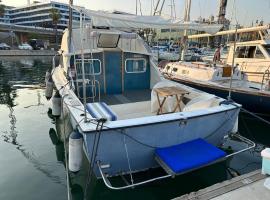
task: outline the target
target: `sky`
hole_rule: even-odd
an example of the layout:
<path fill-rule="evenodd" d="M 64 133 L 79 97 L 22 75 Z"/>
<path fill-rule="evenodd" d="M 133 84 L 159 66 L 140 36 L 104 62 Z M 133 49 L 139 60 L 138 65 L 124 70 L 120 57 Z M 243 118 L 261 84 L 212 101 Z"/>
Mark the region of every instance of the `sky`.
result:
<path fill-rule="evenodd" d="M 232 20 L 232 24 L 236 24 L 236 19 L 238 23 L 244 25 L 249 26 L 257 20 L 262 20 L 266 23 L 270 23 L 270 0 L 228 0 L 227 13 L 226 18 Z M 73 0 L 75 5 L 83 6 L 90 9 L 97 10 L 119 10 L 128 12 L 135 13 L 136 0 Z M 207 18 L 211 15 L 217 16 L 219 0 L 192 0 L 191 13 L 190 15 L 192 20 L 198 19 L 198 17 Z M 141 2 L 141 9 L 143 15 L 149 15 L 151 11 L 152 4 L 158 1 L 156 0 L 137 0 Z M 183 19 L 183 14 L 184 0 L 175 0 L 176 12 L 177 17 Z M 18 6 L 25 5 L 27 4 L 27 0 L 2 0 L 3 3 L 7 5 Z M 171 2 L 174 0 L 166 0 L 164 6 L 163 15 L 171 16 Z M 68 3 L 68 0 L 59 0 L 62 2 Z M 138 9 L 138 13 L 140 14 L 140 9 Z M 47 0 L 39 0 L 43 2 Z"/>

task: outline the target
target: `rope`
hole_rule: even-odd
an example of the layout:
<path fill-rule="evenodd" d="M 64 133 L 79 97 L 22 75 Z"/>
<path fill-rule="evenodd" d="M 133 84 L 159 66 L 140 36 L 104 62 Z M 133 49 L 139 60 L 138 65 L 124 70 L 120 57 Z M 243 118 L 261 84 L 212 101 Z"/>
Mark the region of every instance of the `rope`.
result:
<path fill-rule="evenodd" d="M 103 119 L 98 120 L 98 123 L 96 127 L 96 133 L 94 137 L 94 140 L 91 154 L 90 161 L 90 165 L 88 171 L 87 179 L 85 187 L 84 198 L 86 200 L 87 198 L 87 193 L 88 187 L 90 184 L 92 180 L 92 176 L 94 169 L 94 164 L 96 163 L 96 159 L 99 145 L 101 133 L 102 133 L 103 126 L 106 121 L 106 119 L 105 119 L 101 118 Z"/>
<path fill-rule="evenodd" d="M 128 165 L 130 173 L 130 175 L 131 183 L 134 184 L 134 180 L 133 179 L 131 167 L 130 162 L 128 151 L 126 143 L 126 139 L 125 138 L 127 136 L 124 136 L 124 144 L 126 153 L 127 161 L 128 161 Z"/>
<path fill-rule="evenodd" d="M 64 98 L 68 96 L 67 94 L 63 96 L 61 100 L 62 101 L 61 106 L 61 115 L 63 116 L 64 130 L 63 129 L 64 135 L 64 142 L 65 154 L 65 158 L 66 172 L 67 184 L 68 196 L 68 200 L 72 200 L 72 197 L 70 193 L 69 175 L 68 164 L 68 157 L 67 152 L 66 137 L 67 139 L 66 135 L 66 132 L 65 125 L 66 127 L 64 113 L 63 108 L 63 104 Z"/>
<path fill-rule="evenodd" d="M 263 118 L 247 110 L 243 108 L 240 109 L 245 113 L 247 113 L 256 118 L 269 125 L 270 125 L 270 122 L 267 120 L 266 120 Z"/>
<path fill-rule="evenodd" d="M 248 128 L 248 127 L 244 119 L 242 118 L 240 118 L 243 125 L 245 129 L 248 134 L 252 139 L 253 140 L 255 140 L 255 138 Z"/>

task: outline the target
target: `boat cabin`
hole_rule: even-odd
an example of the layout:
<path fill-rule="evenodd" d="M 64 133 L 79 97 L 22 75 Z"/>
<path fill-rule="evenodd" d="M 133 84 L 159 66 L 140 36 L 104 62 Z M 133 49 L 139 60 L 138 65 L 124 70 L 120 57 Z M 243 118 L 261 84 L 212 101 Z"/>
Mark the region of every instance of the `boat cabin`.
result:
<path fill-rule="evenodd" d="M 92 104 L 96 102 L 103 102 L 106 106 L 106 110 L 110 110 L 114 115 L 114 119 L 120 120 L 159 115 L 165 113 L 184 111 L 189 111 L 217 106 L 222 100 L 211 95 L 205 94 L 194 89 L 179 85 L 176 83 L 165 81 L 160 72 L 157 66 L 153 64 L 151 51 L 142 39 L 137 34 L 111 30 L 95 30 L 85 29 L 83 34 L 82 41 L 75 35 L 80 35 L 80 29 L 73 29 L 73 39 L 71 49 L 72 54 L 67 51 L 68 36 L 67 32 L 64 33 L 61 46 L 62 56 L 62 68 L 69 76 L 72 80 L 73 86 L 73 90 L 78 99 L 83 103 L 85 98 L 87 104 Z M 169 88 L 166 94 L 170 93 L 171 95 L 165 95 L 168 101 L 161 103 L 163 96 L 158 97 L 157 89 L 161 87 Z M 175 87 L 181 88 L 183 91 L 175 90 Z M 92 116 L 97 116 L 92 112 Z M 88 107 L 88 111 L 92 109 Z"/>
<path fill-rule="evenodd" d="M 66 56 L 67 67 L 66 71 L 70 70 L 75 83 L 77 95 L 82 99 L 83 95 L 83 73 L 86 80 L 88 81 L 86 85 L 86 96 L 89 101 L 92 101 L 100 96 L 121 94 L 138 90 L 149 90 L 151 85 L 150 74 L 154 74 L 150 67 L 150 60 L 151 50 L 145 45 L 143 40 L 134 33 L 130 33 L 110 30 L 95 30 L 91 31 L 87 29 L 85 31 L 82 46 L 79 37 L 73 37 L 73 54 L 65 54 Z M 73 29 L 73 35 L 80 34 L 79 29 Z M 63 40 L 62 46 L 62 50 L 66 51 L 64 43 L 68 40 Z M 82 67 L 82 60 L 84 60 L 84 73 Z M 63 37 L 69 37 L 65 33 Z M 81 49 L 83 49 L 83 59 L 82 56 Z M 152 79 L 152 85 L 156 83 Z"/>
<path fill-rule="evenodd" d="M 261 83 L 265 81 L 266 77 L 270 78 L 269 77 L 270 57 L 270 41 L 266 40 L 259 40 L 255 41 L 243 42 L 236 43 L 235 56 L 234 64 L 239 65 L 240 70 L 245 72 L 248 76 L 248 80 L 251 81 Z M 232 43 L 230 47 L 229 53 L 227 59 L 227 64 L 232 64 L 233 58 L 233 50 L 234 48 Z"/>

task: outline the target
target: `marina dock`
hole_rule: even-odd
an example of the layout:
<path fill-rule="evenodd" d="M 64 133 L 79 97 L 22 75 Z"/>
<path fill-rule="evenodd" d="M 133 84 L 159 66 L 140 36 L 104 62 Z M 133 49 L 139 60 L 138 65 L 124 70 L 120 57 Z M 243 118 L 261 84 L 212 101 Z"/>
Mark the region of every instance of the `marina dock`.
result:
<path fill-rule="evenodd" d="M 270 190 L 267 189 L 264 185 L 264 183 L 267 178 L 267 176 L 261 174 L 261 170 L 256 170 L 256 171 L 236 177 L 230 180 L 225 181 L 195 192 L 190 193 L 174 199 L 172 200 L 206 200 L 210 199 L 217 200 L 237 200 L 243 198 L 247 200 L 265 199 L 269 199 L 270 194 Z"/>

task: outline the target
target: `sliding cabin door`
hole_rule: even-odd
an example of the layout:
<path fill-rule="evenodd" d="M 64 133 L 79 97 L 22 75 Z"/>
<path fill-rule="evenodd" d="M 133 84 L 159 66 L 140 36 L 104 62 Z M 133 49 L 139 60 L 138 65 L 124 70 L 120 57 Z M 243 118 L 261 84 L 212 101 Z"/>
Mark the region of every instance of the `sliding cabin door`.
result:
<path fill-rule="evenodd" d="M 105 88 L 106 94 L 121 94 L 122 92 L 122 53 L 119 51 L 105 51 L 104 53 L 104 57 L 105 79 Z"/>

